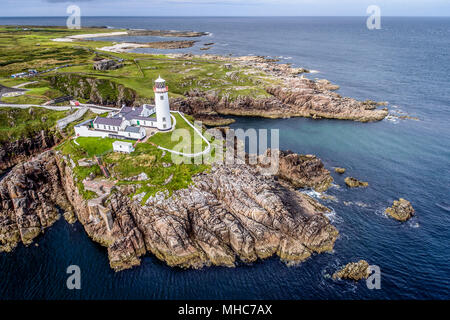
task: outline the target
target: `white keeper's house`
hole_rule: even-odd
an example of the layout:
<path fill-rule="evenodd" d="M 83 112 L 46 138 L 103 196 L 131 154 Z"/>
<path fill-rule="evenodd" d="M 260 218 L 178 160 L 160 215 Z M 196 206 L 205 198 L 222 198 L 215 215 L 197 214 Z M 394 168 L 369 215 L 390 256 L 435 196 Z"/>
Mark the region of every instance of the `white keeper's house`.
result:
<path fill-rule="evenodd" d="M 110 114 L 108 117 L 98 117 L 86 121 L 75 126 L 75 133 L 77 137 L 107 137 L 121 139 L 126 139 L 139 140 L 146 137 L 146 132 L 145 128 L 155 128 L 161 131 L 167 131 L 172 129 L 172 117 L 171 119 L 168 91 L 165 80 L 160 77 L 155 82 L 154 90 L 155 96 L 155 105 L 144 105 L 140 107 L 131 107 L 123 106 L 118 112 Z"/>

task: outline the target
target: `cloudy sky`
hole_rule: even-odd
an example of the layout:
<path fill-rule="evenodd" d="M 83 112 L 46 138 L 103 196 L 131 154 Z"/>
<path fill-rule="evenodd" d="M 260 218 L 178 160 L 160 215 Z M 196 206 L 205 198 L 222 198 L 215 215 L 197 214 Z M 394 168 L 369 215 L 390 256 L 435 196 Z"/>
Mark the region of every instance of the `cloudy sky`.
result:
<path fill-rule="evenodd" d="M 380 5 L 383 15 L 388 16 L 450 16 L 450 0 L 75 0 L 71 1 L 61 0 L 1 0 L 0 16 L 65 16 L 67 5 L 76 4 L 80 6 L 84 16 L 277 16 L 365 16 L 367 6 L 372 5 Z"/>

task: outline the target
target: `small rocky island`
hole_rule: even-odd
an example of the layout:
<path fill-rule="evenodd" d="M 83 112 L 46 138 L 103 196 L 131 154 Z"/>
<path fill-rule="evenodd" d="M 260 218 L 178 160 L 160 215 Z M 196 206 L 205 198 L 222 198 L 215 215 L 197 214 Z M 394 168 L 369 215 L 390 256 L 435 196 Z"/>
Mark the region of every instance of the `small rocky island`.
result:
<path fill-rule="evenodd" d="M 396 220 L 401 222 L 405 222 L 414 216 L 415 212 L 415 211 L 410 202 L 402 198 L 398 199 L 400 200 L 395 200 L 392 206 L 392 207 L 385 209 L 385 213 Z"/>
<path fill-rule="evenodd" d="M 369 186 L 368 182 L 360 181 L 358 179 L 351 177 L 346 177 L 345 180 L 346 185 L 350 188 L 367 187 Z"/>
<path fill-rule="evenodd" d="M 368 262 L 364 260 L 359 260 L 361 261 L 349 263 L 341 269 L 335 272 L 332 277 L 334 279 L 345 279 L 357 281 L 368 278 L 370 274 L 369 264 Z"/>
<path fill-rule="evenodd" d="M 346 171 L 346 169 L 345 168 L 337 167 L 334 169 L 336 173 L 340 174 L 344 174 Z"/>

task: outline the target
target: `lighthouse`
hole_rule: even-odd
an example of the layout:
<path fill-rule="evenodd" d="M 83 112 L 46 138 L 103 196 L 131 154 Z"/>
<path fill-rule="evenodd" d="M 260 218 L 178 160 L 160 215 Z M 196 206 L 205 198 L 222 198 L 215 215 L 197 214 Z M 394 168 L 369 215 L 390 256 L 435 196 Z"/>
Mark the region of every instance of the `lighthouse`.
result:
<path fill-rule="evenodd" d="M 155 95 L 155 100 L 156 116 L 157 124 L 156 126 L 159 130 L 164 131 L 170 130 L 172 127 L 172 123 L 171 119 L 168 92 L 168 88 L 166 84 L 165 80 L 160 77 L 155 81 L 154 91 Z"/>

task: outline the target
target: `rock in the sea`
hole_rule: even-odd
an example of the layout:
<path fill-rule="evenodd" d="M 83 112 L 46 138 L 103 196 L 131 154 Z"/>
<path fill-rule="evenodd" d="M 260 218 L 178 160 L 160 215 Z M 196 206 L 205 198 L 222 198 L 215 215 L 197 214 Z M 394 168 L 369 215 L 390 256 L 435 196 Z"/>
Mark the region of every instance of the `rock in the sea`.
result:
<path fill-rule="evenodd" d="M 352 177 L 347 177 L 346 179 L 345 177 L 345 182 L 348 187 L 352 188 L 363 187 L 367 187 L 369 185 L 368 182 L 366 182 L 360 181 Z"/>
<path fill-rule="evenodd" d="M 410 202 L 402 198 L 398 199 L 400 200 L 395 200 L 392 207 L 386 209 L 385 212 L 386 214 L 399 221 L 404 222 L 408 220 L 414 216 L 415 212 L 415 211 Z"/>
<path fill-rule="evenodd" d="M 336 173 L 343 174 L 347 171 L 346 170 L 345 168 L 337 167 L 334 169 Z"/>
<path fill-rule="evenodd" d="M 279 152 L 279 168 L 277 176 L 283 180 L 287 181 L 293 186 L 297 188 L 312 188 L 319 192 L 324 192 L 330 187 L 333 181 L 329 171 L 325 168 L 323 163 L 320 159 L 313 155 L 303 155 L 297 154 L 291 151 L 281 151 L 268 149 L 264 156 L 269 158 L 272 152 Z"/>
<path fill-rule="evenodd" d="M 360 261 L 353 263 L 349 263 L 344 267 L 333 274 L 333 279 L 347 279 L 357 281 L 364 279 L 367 279 L 370 274 L 369 266 L 368 262 L 364 260 L 360 260 Z"/>

